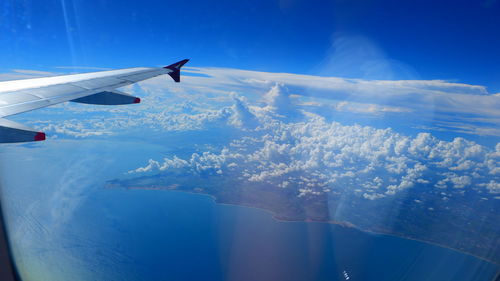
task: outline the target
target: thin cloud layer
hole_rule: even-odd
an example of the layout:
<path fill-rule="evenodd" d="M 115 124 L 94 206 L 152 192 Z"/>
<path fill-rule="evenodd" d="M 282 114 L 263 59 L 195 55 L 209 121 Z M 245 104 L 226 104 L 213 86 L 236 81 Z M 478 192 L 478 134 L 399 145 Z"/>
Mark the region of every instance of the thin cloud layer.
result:
<path fill-rule="evenodd" d="M 272 73 L 220 68 L 188 68 L 194 73 L 202 74 L 210 77 L 186 77 L 186 83 L 190 85 L 201 85 L 208 88 L 219 89 L 223 88 L 244 91 L 245 95 L 252 93 L 256 95 L 260 95 L 276 84 L 286 87 L 290 94 L 306 98 L 322 99 L 321 104 L 328 100 L 378 106 L 387 111 L 408 113 L 413 112 L 412 116 L 425 122 L 435 121 L 445 122 L 452 114 L 455 120 L 439 128 L 451 130 L 457 129 L 465 133 L 492 135 L 499 136 L 497 129 L 500 124 L 500 96 L 496 94 L 490 94 L 484 86 L 455 83 L 439 80 L 368 80 L 279 73 Z M 472 124 L 483 129 L 475 130 L 464 128 L 464 124 Z M 481 122 L 477 122 L 476 118 L 482 118 Z"/>

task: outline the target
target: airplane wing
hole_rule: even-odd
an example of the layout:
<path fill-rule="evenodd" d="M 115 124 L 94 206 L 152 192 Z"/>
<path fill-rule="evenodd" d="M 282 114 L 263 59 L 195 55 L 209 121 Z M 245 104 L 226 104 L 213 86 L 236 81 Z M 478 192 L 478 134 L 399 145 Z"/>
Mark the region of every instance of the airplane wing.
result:
<path fill-rule="evenodd" d="M 189 59 L 185 59 L 165 67 L 151 68 L 134 68 L 79 74 L 0 82 L 0 143 L 9 143 L 45 140 L 45 133 L 33 129 L 6 119 L 4 117 L 21 113 L 45 107 L 68 101 L 90 104 L 112 105 L 140 103 L 140 99 L 116 90 L 118 88 L 164 74 L 170 75 L 175 82 L 180 82 L 180 69 Z"/>

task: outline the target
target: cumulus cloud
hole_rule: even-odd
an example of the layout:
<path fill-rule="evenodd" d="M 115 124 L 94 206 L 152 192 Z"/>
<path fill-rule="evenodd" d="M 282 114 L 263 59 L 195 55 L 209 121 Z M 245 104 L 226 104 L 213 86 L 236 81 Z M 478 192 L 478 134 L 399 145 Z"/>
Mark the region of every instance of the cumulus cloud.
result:
<path fill-rule="evenodd" d="M 348 189 L 348 191 L 363 190 L 362 197 L 371 200 L 375 200 L 396 194 L 417 186 L 460 189 L 483 184 L 490 192 L 496 188 L 480 175 L 490 174 L 499 167 L 490 161 L 497 156 L 497 152 L 462 138 L 456 138 L 452 141 L 439 140 L 428 133 L 421 133 L 414 137 L 407 136 L 397 133 L 391 129 L 377 129 L 372 127 L 355 125 L 348 126 L 335 122 L 329 122 L 317 115 L 309 114 L 303 122 L 287 122 L 274 118 L 274 115 L 257 114 L 251 117 L 262 123 L 246 136 L 232 140 L 229 145 L 218 152 L 193 153 L 190 158 L 182 159 L 177 157 L 165 158 L 162 163 L 151 159 L 147 166 L 129 172 L 134 173 L 183 169 L 194 175 L 223 175 L 249 182 L 266 184 L 273 188 L 287 188 L 295 190 L 297 196 L 314 196 L 324 193 Z M 499 179 L 494 177 L 495 183 Z"/>
<path fill-rule="evenodd" d="M 363 198 L 370 200 L 374 200 L 385 197 L 385 195 L 383 194 L 372 194 L 364 193 L 363 196 Z"/>
<path fill-rule="evenodd" d="M 258 121 L 255 115 L 251 111 L 248 106 L 245 98 L 237 96 L 238 95 L 233 95 L 233 99 L 234 103 L 232 107 L 233 112 L 230 118 L 230 123 L 236 126 L 236 127 L 254 129 L 259 125 Z"/>
<path fill-rule="evenodd" d="M 489 190 L 490 193 L 495 194 L 499 194 L 500 192 L 500 183 L 499 181 L 491 180 L 490 182 L 481 184 L 479 185 L 484 186 Z"/>
<path fill-rule="evenodd" d="M 42 122 L 40 121 L 31 123 L 35 124 L 42 131 L 52 133 L 55 137 L 58 134 L 62 134 L 73 137 L 78 138 L 83 138 L 93 136 L 99 136 L 110 135 L 113 133 L 107 130 L 104 122 L 100 120 L 94 120 L 94 119 L 84 122 L 80 120 L 75 119 L 71 119 L 56 123 Z M 91 126 L 86 126 L 89 121 L 95 121 Z"/>
<path fill-rule="evenodd" d="M 184 167 L 189 165 L 189 162 L 181 159 L 175 156 L 171 159 L 165 158 L 163 163 L 150 159 L 148 165 L 129 172 L 130 173 L 136 172 L 137 173 L 144 172 L 148 172 L 156 170 L 163 171 L 169 169 L 175 169 Z"/>
<path fill-rule="evenodd" d="M 294 119 L 301 116 L 300 112 L 298 111 L 297 106 L 293 104 L 291 100 L 289 91 L 284 84 L 277 83 L 265 94 L 263 98 L 268 105 L 268 109 L 277 114 L 281 117 L 285 117 L 287 120 Z"/>

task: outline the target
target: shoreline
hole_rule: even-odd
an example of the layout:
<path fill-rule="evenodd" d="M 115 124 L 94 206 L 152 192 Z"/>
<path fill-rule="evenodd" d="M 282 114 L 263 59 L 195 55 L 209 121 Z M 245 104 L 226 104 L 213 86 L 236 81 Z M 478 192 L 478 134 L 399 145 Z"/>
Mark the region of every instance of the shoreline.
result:
<path fill-rule="evenodd" d="M 384 235 L 423 243 L 457 252 L 461 254 L 468 255 L 489 263 L 500 266 L 500 262 L 496 262 L 470 253 L 433 242 L 422 240 L 417 238 L 407 237 L 404 236 L 386 232 L 378 232 L 371 230 L 361 228 L 349 222 L 335 221 L 331 220 L 323 221 L 307 219 L 303 220 L 298 220 L 282 218 L 278 217 L 277 214 L 270 210 L 265 208 L 241 204 L 219 202 L 216 196 L 198 191 L 190 190 L 189 191 L 177 189 L 178 185 L 174 184 L 166 187 L 118 187 L 127 190 L 149 190 L 168 191 L 192 194 L 196 195 L 205 196 L 211 198 L 215 204 L 221 205 L 241 207 L 255 209 L 269 214 L 274 221 L 286 223 L 320 223 L 340 226 L 346 228 L 350 228 L 365 233 L 373 235 Z M 106 189 L 114 189 L 114 187 L 108 187 L 107 185 Z"/>

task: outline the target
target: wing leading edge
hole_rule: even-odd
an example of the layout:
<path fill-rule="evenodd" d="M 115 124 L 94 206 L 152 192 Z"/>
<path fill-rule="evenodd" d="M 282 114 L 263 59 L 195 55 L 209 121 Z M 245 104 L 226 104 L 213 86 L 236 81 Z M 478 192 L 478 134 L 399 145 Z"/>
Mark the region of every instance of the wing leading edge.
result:
<path fill-rule="evenodd" d="M 165 67 L 153 68 L 134 68 L 70 75 L 0 82 L 0 143 L 9 143 L 45 140 L 45 134 L 36 130 L 2 118 L 8 116 L 18 114 L 68 101 L 90 104 L 111 105 L 140 103 L 140 99 L 116 90 L 118 88 L 132 84 L 164 74 L 168 74 L 176 82 L 180 82 L 180 68 L 190 60 L 185 59 Z"/>

